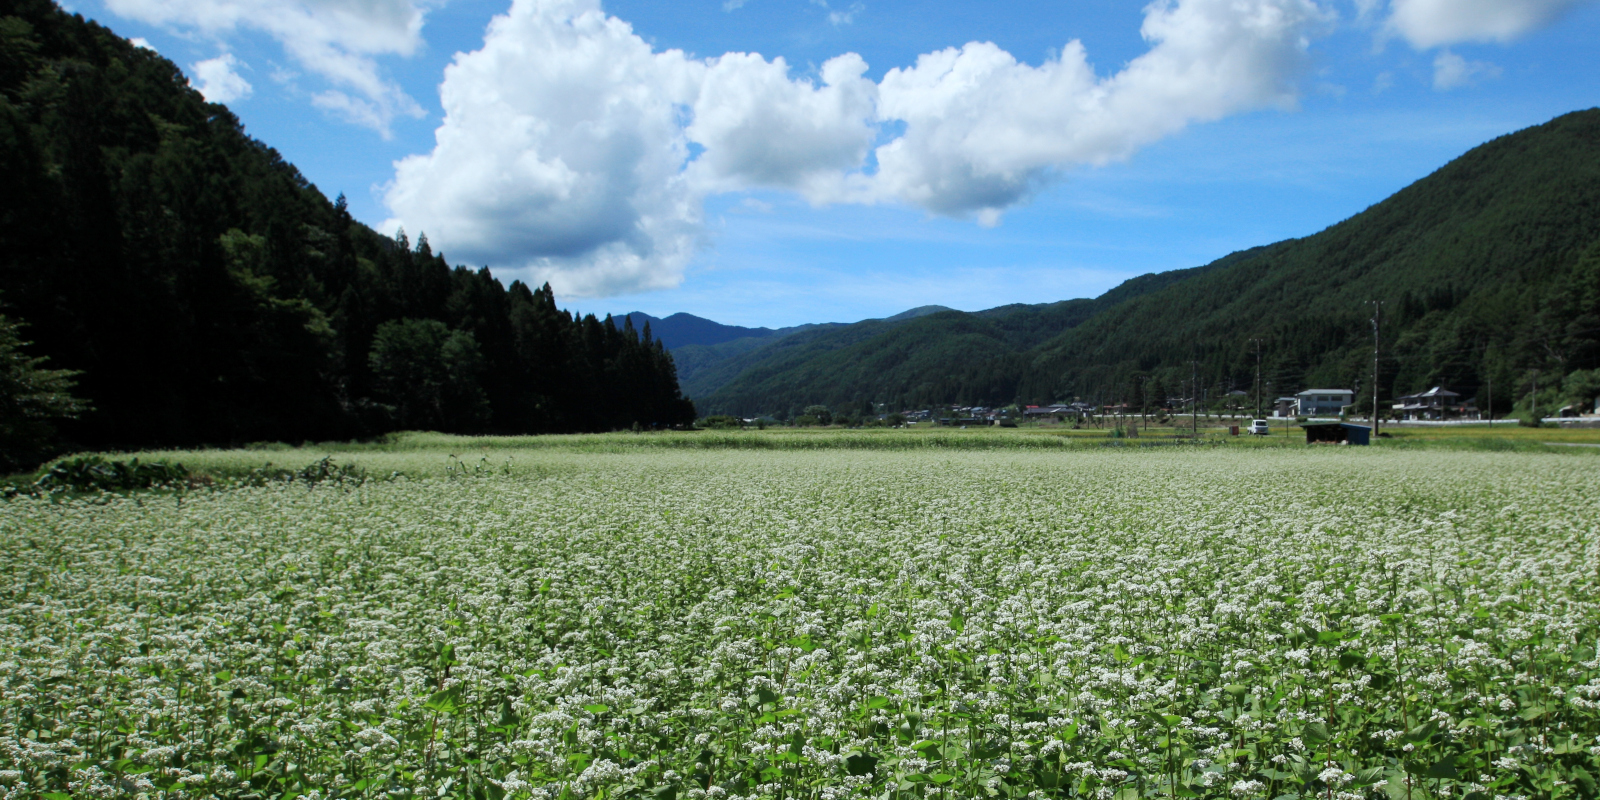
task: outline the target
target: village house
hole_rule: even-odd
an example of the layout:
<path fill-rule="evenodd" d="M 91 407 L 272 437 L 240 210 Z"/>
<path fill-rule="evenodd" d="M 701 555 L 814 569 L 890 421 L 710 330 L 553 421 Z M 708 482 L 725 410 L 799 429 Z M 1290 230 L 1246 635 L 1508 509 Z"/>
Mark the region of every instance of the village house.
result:
<path fill-rule="evenodd" d="M 1345 407 L 1351 405 L 1354 399 L 1354 391 L 1346 389 L 1331 389 L 1315 388 L 1296 393 L 1296 416 L 1339 415 Z"/>
<path fill-rule="evenodd" d="M 1438 385 L 1424 392 L 1403 396 L 1397 399 L 1393 406 L 1393 410 L 1400 418 L 1408 420 L 1440 420 L 1460 416 L 1465 409 L 1460 403 L 1460 395 Z"/>

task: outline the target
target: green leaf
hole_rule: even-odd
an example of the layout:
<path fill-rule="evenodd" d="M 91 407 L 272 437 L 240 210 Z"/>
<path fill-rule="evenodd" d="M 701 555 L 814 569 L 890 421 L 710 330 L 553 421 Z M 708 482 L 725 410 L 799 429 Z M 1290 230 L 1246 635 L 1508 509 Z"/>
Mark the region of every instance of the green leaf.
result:
<path fill-rule="evenodd" d="M 934 784 L 942 785 L 951 782 L 955 776 L 944 773 L 936 773 L 929 776 L 929 778 Z"/>
<path fill-rule="evenodd" d="M 1582 766 L 1573 766 L 1568 774 L 1569 781 L 1577 785 L 1584 797 L 1594 797 L 1598 794 L 1596 778 Z"/>
<path fill-rule="evenodd" d="M 845 763 L 847 773 L 852 776 L 862 776 L 873 773 L 879 761 L 876 757 L 862 753 L 857 753 L 846 758 Z"/>
<path fill-rule="evenodd" d="M 39 796 L 45 800 L 72 800 L 71 795 L 66 793 L 54 792 L 42 792 Z"/>
<path fill-rule="evenodd" d="M 1320 745 L 1330 741 L 1332 737 L 1327 728 L 1322 722 L 1314 722 L 1306 725 L 1301 735 L 1302 741 L 1308 746 Z"/>
<path fill-rule="evenodd" d="M 610 707 L 603 704 L 587 704 L 582 707 L 587 711 L 593 714 L 598 715 L 604 714 L 610 711 Z"/>
<path fill-rule="evenodd" d="M 453 714 L 459 711 L 462 706 L 462 690 L 459 686 L 433 693 L 424 704 L 427 709 L 442 713 Z"/>
<path fill-rule="evenodd" d="M 1355 787 L 1365 787 L 1376 783 L 1384 778 L 1387 771 L 1382 767 L 1368 767 L 1357 772 L 1351 785 Z"/>
<path fill-rule="evenodd" d="M 963 633 L 966 619 L 960 612 L 956 612 L 951 617 L 948 624 L 954 630 L 958 633 Z"/>
<path fill-rule="evenodd" d="M 1429 741 L 1437 730 L 1437 723 L 1431 720 L 1408 731 L 1404 737 L 1407 742 L 1418 743 Z"/>
<path fill-rule="evenodd" d="M 676 800 L 677 792 L 677 787 L 670 784 L 656 787 L 652 794 L 653 800 Z"/>
<path fill-rule="evenodd" d="M 1455 762 L 1455 756 L 1449 755 L 1429 766 L 1425 773 L 1427 777 L 1439 779 L 1454 779 L 1459 775 Z"/>

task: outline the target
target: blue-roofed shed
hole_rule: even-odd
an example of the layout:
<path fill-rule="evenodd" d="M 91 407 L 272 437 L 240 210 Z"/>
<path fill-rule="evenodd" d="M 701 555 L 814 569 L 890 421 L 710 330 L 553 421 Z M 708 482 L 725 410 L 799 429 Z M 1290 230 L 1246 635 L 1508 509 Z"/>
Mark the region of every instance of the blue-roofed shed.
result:
<path fill-rule="evenodd" d="M 1357 445 L 1370 445 L 1371 427 L 1346 423 L 1314 423 L 1302 425 L 1308 443 L 1333 443 Z"/>

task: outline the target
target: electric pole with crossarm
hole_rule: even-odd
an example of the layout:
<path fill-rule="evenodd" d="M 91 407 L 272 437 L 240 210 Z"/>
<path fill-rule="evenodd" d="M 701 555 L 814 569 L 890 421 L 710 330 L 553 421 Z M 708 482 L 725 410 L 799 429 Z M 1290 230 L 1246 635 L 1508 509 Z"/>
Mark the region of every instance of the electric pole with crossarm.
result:
<path fill-rule="evenodd" d="M 1255 416 L 1251 419 L 1258 419 L 1262 417 L 1261 406 L 1262 399 L 1261 394 L 1261 338 L 1254 338 L 1250 340 L 1255 345 L 1256 361 L 1255 394 L 1256 403 Z"/>
<path fill-rule="evenodd" d="M 1372 300 L 1371 302 L 1374 308 L 1371 320 L 1374 336 L 1373 383 L 1372 387 L 1373 393 L 1373 435 L 1377 434 L 1380 426 L 1379 409 L 1379 382 L 1378 378 L 1379 368 L 1380 343 L 1379 334 L 1381 307 L 1384 301 Z"/>

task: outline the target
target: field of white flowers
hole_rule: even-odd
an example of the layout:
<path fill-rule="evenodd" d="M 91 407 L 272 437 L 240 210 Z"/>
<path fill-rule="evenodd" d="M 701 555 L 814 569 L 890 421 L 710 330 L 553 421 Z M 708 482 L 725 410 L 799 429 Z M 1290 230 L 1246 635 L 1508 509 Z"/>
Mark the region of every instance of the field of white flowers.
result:
<path fill-rule="evenodd" d="M 502 472 L 336 485 L 287 484 L 60 500 L 24 496 L 0 503 L 0 798 L 655 798 L 1397 798 L 1595 797 L 1600 765 L 1600 486 L 1593 457 L 1525 454 L 1390 452 L 1328 448 L 1314 451 L 988 452 L 669 452 L 626 455 L 547 454 Z"/>

